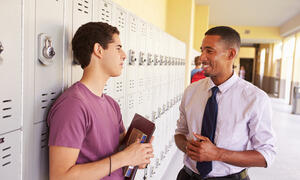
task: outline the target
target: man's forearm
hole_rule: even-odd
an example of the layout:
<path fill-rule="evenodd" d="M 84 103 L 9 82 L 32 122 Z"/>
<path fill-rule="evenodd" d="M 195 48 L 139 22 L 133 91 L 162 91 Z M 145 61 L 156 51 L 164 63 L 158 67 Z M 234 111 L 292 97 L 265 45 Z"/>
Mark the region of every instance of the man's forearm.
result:
<path fill-rule="evenodd" d="M 174 136 L 176 145 L 182 152 L 186 153 L 186 149 L 187 141 L 186 136 L 181 134 L 178 134 Z"/>
<path fill-rule="evenodd" d="M 264 158 L 259 152 L 254 150 L 242 151 L 233 151 L 222 149 L 218 149 L 220 150 L 219 153 L 220 153 L 217 159 L 215 160 L 220 161 L 221 161 L 229 164 L 241 167 L 265 167 L 267 166 L 266 162 Z"/>
<path fill-rule="evenodd" d="M 67 180 L 83 179 L 90 180 L 95 180 L 100 179 L 106 176 L 111 172 L 111 173 L 120 168 L 129 164 L 126 163 L 125 155 L 122 151 L 111 156 L 111 163 L 109 159 L 110 158 L 107 158 L 97 161 L 89 163 L 81 164 L 77 164 L 71 167 L 69 170 L 62 174 L 53 173 L 53 175 L 50 170 L 50 180 L 62 179 Z"/>

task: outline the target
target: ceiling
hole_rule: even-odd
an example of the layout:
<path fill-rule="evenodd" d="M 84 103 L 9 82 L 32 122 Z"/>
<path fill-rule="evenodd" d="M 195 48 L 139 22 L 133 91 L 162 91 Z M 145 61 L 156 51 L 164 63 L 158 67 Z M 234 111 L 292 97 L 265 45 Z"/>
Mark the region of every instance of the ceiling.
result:
<path fill-rule="evenodd" d="M 197 5 L 209 5 L 210 14 L 209 17 L 209 25 L 220 25 L 243 26 L 274 26 L 278 27 L 285 23 L 291 18 L 300 13 L 300 0 L 195 0 Z"/>

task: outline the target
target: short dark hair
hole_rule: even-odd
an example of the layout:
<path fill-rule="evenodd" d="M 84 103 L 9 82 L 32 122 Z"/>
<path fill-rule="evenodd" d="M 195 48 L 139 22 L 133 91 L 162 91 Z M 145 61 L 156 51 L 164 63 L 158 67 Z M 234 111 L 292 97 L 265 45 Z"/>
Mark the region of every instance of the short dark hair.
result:
<path fill-rule="evenodd" d="M 194 59 L 194 63 L 196 66 L 201 65 L 200 58 L 200 56 L 196 56 Z"/>
<path fill-rule="evenodd" d="M 239 50 L 241 44 L 241 40 L 240 36 L 238 32 L 232 28 L 227 26 L 218 26 L 213 28 L 212 28 L 208 30 L 205 34 L 206 35 L 216 35 L 220 36 L 222 41 L 223 41 L 228 45 L 232 47 L 232 46 L 236 46 L 238 49 Z"/>
<path fill-rule="evenodd" d="M 72 48 L 74 56 L 78 63 L 81 65 L 82 69 L 83 69 L 89 65 L 91 58 L 91 54 L 92 54 L 95 43 L 99 43 L 102 47 L 102 48 L 106 49 L 108 48 L 108 44 L 112 42 L 114 40 L 112 39 L 114 34 L 119 34 L 119 32 L 117 28 L 106 23 L 100 22 L 90 22 L 81 26 L 76 32 L 72 40 Z"/>

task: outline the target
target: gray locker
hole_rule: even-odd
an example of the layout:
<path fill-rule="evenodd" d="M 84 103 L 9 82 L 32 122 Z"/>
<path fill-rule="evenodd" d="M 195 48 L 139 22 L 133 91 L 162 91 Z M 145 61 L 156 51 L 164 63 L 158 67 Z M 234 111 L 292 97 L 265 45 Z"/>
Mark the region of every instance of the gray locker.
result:
<path fill-rule="evenodd" d="M 91 21 L 92 19 L 92 11 L 93 1 L 91 0 L 73 0 L 73 8 L 72 13 L 73 11 L 72 18 L 73 22 L 72 23 L 72 34 L 74 35 L 76 31 L 81 25 Z M 73 61 L 71 69 L 71 82 L 72 84 L 80 80 L 82 76 L 83 72 L 83 71 L 79 65 L 78 66 L 75 59 L 73 59 Z M 70 42 L 71 44 L 71 40 L 70 38 Z"/>
<path fill-rule="evenodd" d="M 35 69 L 35 106 L 36 116 L 34 122 L 40 122 L 46 120 L 46 115 L 51 105 L 55 100 L 57 96 L 61 93 L 63 86 L 63 30 L 64 26 L 63 22 L 64 16 L 64 1 L 36 1 L 36 32 L 35 36 L 37 40 L 36 48 Z M 52 55 L 50 51 L 50 56 L 45 55 L 45 50 L 52 47 Z M 52 13 L 44 13 L 50 10 L 48 9 L 53 9 Z M 46 22 L 52 22 L 50 23 L 44 23 Z"/>
<path fill-rule="evenodd" d="M 21 22 L 22 18 L 22 0 L 12 0 L 10 1 L 5 1 L 5 4 L 0 5 L 0 18 L 2 25 L 0 29 L 0 80 L 1 84 L 0 93 L 0 134 L 17 129 L 21 127 L 21 98 L 22 76 L 22 42 L 21 38 L 22 32 L 22 26 Z"/>
<path fill-rule="evenodd" d="M 34 171 L 32 179 L 35 180 L 39 180 L 48 179 L 49 175 L 48 168 L 49 170 L 49 165 L 48 167 L 49 161 L 48 156 L 49 152 L 48 145 L 48 128 L 45 122 L 41 122 L 34 125 L 34 129 L 33 127 L 34 132 L 33 147 L 32 145 L 34 155 L 32 159 L 32 171 Z"/>
<path fill-rule="evenodd" d="M 18 130 L 9 133 L 0 135 L 0 169 L 1 179 L 6 180 L 21 180 L 21 132 L 22 131 Z"/>
<path fill-rule="evenodd" d="M 137 42 L 138 40 L 137 35 L 138 37 L 138 31 L 139 25 L 137 17 L 131 14 L 128 14 L 128 17 L 129 23 L 127 27 L 128 29 L 127 34 L 128 32 L 128 55 L 127 53 L 128 58 L 126 70 L 126 93 L 130 93 L 128 94 L 134 93 L 137 91 L 138 77 L 137 79 L 138 60 L 138 56 L 139 54 Z"/>
<path fill-rule="evenodd" d="M 127 23 L 126 22 L 127 18 L 127 14 L 125 10 L 116 5 L 114 5 L 113 12 L 113 22 L 112 24 L 117 27 L 120 33 L 120 35 L 119 36 L 122 44 L 122 48 L 126 53 L 128 50 L 126 46 L 127 45 L 126 40 L 126 27 Z M 112 87 L 114 99 L 115 98 L 123 97 L 125 92 L 126 65 L 128 63 L 127 61 L 128 57 L 124 60 L 123 69 L 121 75 L 117 77 L 113 77 L 114 81 L 114 85 Z"/>

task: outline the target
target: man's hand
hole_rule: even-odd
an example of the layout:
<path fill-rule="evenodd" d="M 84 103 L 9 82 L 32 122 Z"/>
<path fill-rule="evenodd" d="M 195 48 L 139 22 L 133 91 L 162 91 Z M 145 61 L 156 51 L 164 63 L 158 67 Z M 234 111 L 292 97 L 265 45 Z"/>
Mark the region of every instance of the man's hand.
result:
<path fill-rule="evenodd" d="M 211 161 L 218 160 L 220 155 L 220 149 L 213 144 L 207 137 L 199 135 L 194 133 L 194 135 L 197 139 L 196 141 L 194 140 L 188 141 L 187 146 L 187 155 L 193 160 L 201 162 L 204 161 Z"/>
<path fill-rule="evenodd" d="M 147 167 L 148 164 L 142 164 L 138 166 L 139 169 L 143 169 Z M 150 143 L 151 145 L 154 139 L 154 136 L 152 136 L 150 140 Z M 153 152 L 152 151 L 152 153 L 153 153 Z"/>
<path fill-rule="evenodd" d="M 129 164 L 126 165 L 134 166 L 145 165 L 150 163 L 150 158 L 154 158 L 152 144 L 150 143 L 140 143 L 141 139 L 137 139 L 137 141 L 126 148 L 123 152 L 126 153 L 127 161 Z"/>

